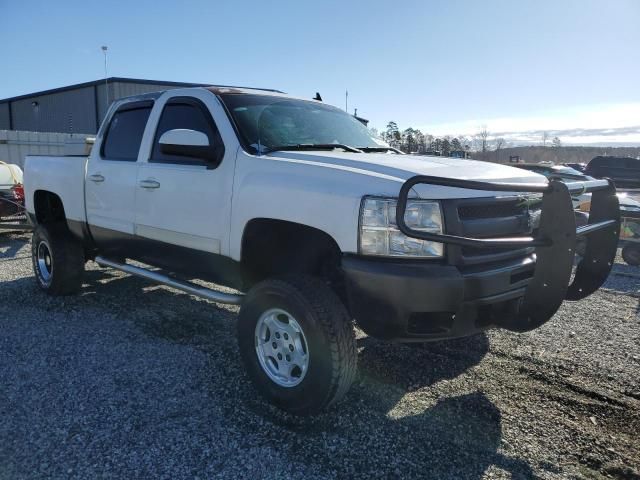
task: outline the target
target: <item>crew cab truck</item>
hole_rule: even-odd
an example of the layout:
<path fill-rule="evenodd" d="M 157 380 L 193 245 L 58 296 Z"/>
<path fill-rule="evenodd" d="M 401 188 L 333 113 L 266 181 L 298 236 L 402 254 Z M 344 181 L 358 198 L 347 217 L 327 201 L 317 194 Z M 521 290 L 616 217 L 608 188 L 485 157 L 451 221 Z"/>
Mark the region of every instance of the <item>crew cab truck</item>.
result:
<path fill-rule="evenodd" d="M 578 300 L 597 290 L 608 276 L 616 251 L 619 216 L 615 187 L 608 179 L 564 184 L 521 169 L 469 160 L 404 155 L 373 137 L 355 118 L 318 100 L 296 99 L 276 91 L 223 87 L 177 89 L 115 101 L 106 116 L 89 157 L 27 157 L 25 181 L 28 214 L 35 226 L 32 245 L 34 274 L 40 288 L 53 296 L 79 292 L 85 264 L 89 260 L 218 302 L 241 305 L 237 326 L 240 355 L 256 388 L 273 403 L 294 414 L 313 414 L 338 401 L 348 390 L 355 374 L 357 357 L 353 321 L 371 336 L 397 342 L 423 342 L 470 335 L 495 326 L 526 332 L 549 320 L 565 299 Z M 589 224 L 576 228 L 570 193 L 594 192 Z M 576 236 L 588 236 L 588 245 L 571 282 Z M 235 289 L 236 294 L 203 287 L 191 281 L 198 278 Z"/>

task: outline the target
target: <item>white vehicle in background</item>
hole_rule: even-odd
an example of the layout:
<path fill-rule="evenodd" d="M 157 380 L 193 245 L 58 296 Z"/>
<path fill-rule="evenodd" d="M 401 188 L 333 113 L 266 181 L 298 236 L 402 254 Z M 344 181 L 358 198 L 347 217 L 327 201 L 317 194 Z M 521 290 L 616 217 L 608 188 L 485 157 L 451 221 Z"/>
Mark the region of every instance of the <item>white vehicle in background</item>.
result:
<path fill-rule="evenodd" d="M 25 213 L 24 206 L 23 172 L 18 165 L 10 164 L 0 161 L 0 231 L 7 230 L 15 228 L 15 220 L 23 218 Z"/>
<path fill-rule="evenodd" d="M 38 285 L 52 296 L 80 291 L 85 264 L 89 260 L 218 302 L 241 305 L 238 323 L 239 353 L 256 388 L 273 403 L 294 414 L 313 414 L 343 398 L 354 378 L 357 358 L 352 319 L 369 335 L 396 342 L 423 342 L 471 335 L 494 326 L 528 332 L 549 320 L 565 299 L 578 300 L 596 291 L 608 277 L 615 255 L 620 215 L 614 187 L 606 179 L 566 184 L 509 166 L 458 159 L 403 155 L 374 138 L 353 116 L 320 101 L 296 99 L 275 91 L 219 87 L 172 90 L 120 100 L 108 112 L 89 157 L 26 157 L 27 210 L 36 227 L 32 244 L 34 271 Z M 593 191 L 590 224 L 576 228 L 571 193 Z M 589 236 L 586 252 L 570 285 L 577 236 Z M 189 282 L 193 277 L 235 288 L 239 293 L 225 293 Z M 542 210 L 534 233 L 532 203 Z M 149 269 L 127 263 L 128 258 L 147 265 Z"/>

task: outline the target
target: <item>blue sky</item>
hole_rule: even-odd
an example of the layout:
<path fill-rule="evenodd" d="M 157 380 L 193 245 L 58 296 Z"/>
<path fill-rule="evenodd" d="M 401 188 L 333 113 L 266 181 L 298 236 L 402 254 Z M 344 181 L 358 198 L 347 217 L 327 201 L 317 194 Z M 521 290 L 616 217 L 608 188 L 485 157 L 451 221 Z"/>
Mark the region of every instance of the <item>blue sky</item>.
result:
<path fill-rule="evenodd" d="M 109 75 L 277 88 L 307 98 L 319 91 L 327 102 L 344 107 L 344 91 L 349 90 L 349 105 L 380 128 L 393 119 L 403 128 L 413 126 L 435 134 L 470 135 L 484 124 L 490 131 L 518 142 L 536 141 L 540 130 L 556 131 L 566 143 L 640 143 L 640 0 L 420 1 L 189 1 L 175 2 L 62 0 L 54 2 L 0 0 L 0 56 L 3 65 L 0 81 L 0 98 L 102 78 L 104 71 L 100 45 L 109 45 Z"/>

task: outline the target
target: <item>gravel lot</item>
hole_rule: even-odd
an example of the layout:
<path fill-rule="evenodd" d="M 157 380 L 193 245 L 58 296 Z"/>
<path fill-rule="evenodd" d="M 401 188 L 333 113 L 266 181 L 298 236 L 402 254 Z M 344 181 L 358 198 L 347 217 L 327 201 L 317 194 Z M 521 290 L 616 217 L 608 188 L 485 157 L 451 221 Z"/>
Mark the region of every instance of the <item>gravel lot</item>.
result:
<path fill-rule="evenodd" d="M 618 263 L 605 289 L 577 304 L 566 304 L 551 322 L 534 332 L 520 335 L 498 330 L 468 339 L 413 348 L 382 343 L 359 334 L 359 377 L 344 403 L 315 419 L 290 418 L 264 403 L 255 393 L 240 367 L 234 329 L 237 309 L 210 303 L 90 264 L 82 295 L 62 299 L 47 297 L 36 288 L 31 272 L 29 236 L 0 234 L 0 478 L 247 478 L 318 479 L 323 478 L 640 478 L 640 269 Z"/>

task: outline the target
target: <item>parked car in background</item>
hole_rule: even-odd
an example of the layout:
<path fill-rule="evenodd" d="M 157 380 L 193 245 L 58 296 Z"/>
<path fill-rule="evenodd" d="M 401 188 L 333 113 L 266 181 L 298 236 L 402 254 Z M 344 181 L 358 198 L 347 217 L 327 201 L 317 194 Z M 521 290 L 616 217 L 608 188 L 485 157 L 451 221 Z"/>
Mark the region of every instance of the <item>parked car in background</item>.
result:
<path fill-rule="evenodd" d="M 519 168 L 535 172 L 545 176 L 550 179 L 552 178 L 560 180 L 567 183 L 592 180 L 592 178 L 579 171 L 568 166 L 563 166 L 536 164 L 525 164 L 515 164 L 512 166 Z M 573 193 L 572 198 L 574 208 L 579 209 L 582 203 L 590 200 L 590 194 L 581 194 Z M 576 212 L 576 219 L 579 226 L 586 224 L 586 218 L 578 212 Z"/>
<path fill-rule="evenodd" d="M 584 172 L 586 167 L 586 163 L 564 163 L 563 165 L 567 167 L 572 168 L 580 172 Z"/>
<path fill-rule="evenodd" d="M 618 188 L 640 188 L 640 159 L 632 158 L 599 156 L 592 159 L 587 166 L 584 173 L 595 178 L 609 178 L 613 180 Z"/>
<path fill-rule="evenodd" d="M 622 248 L 621 253 L 624 261 L 628 264 L 634 266 L 640 265 L 640 201 L 636 200 L 626 192 L 618 192 L 617 195 L 619 203 L 621 222 L 619 246 Z M 591 194 L 585 194 L 585 199 L 580 206 L 580 210 L 588 215 L 591 205 Z M 578 246 L 577 251 L 582 247 Z"/>
<path fill-rule="evenodd" d="M 620 241 L 622 248 L 622 256 L 626 263 L 633 266 L 640 266 L 640 204 L 634 208 L 621 210 L 621 220 Z"/>
<path fill-rule="evenodd" d="M 23 177 L 23 173 L 19 166 L 0 162 L 0 219 L 11 217 L 24 211 L 24 200 Z"/>
<path fill-rule="evenodd" d="M 620 234 L 620 243 L 623 259 L 630 265 L 636 266 L 640 264 L 640 203 L 625 192 L 617 192 L 622 222 L 622 226 Z M 517 164 L 516 167 L 542 174 L 549 178 L 556 178 L 568 183 L 572 182 L 593 180 L 593 178 L 568 166 L 554 166 L 535 164 Z M 576 226 L 585 226 L 588 222 L 588 216 L 591 205 L 591 193 L 580 194 L 576 193 L 571 196 L 576 211 Z M 583 239 L 579 239 L 575 250 L 580 256 L 585 253 L 586 244 Z"/>
<path fill-rule="evenodd" d="M 523 163 L 521 164 L 515 164 L 512 166 L 519 168 L 535 172 L 543 175 L 548 178 L 557 178 L 566 181 L 585 181 L 585 174 L 581 171 L 565 165 L 555 165 L 532 163 Z"/>

